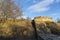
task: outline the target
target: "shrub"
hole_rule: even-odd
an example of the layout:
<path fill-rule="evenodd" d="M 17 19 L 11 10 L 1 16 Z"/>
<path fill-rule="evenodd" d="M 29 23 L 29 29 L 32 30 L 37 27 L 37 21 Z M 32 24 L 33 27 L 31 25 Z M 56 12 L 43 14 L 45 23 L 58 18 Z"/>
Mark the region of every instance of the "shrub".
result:
<path fill-rule="evenodd" d="M 47 27 L 46 28 L 46 23 L 39 23 L 41 24 L 37 24 L 36 28 L 37 26 L 37 31 L 41 33 L 51 33 L 50 29 Z"/>
<path fill-rule="evenodd" d="M 54 22 L 46 22 L 46 25 L 49 29 L 50 27 L 50 29 L 53 34 L 60 35 L 60 27 Z"/>

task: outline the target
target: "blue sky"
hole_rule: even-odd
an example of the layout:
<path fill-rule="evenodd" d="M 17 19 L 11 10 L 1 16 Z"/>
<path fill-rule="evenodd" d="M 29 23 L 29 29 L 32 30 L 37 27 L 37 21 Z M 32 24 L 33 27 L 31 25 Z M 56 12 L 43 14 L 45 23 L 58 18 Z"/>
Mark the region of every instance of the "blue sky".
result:
<path fill-rule="evenodd" d="M 52 17 L 55 21 L 59 16 L 60 18 L 60 0 L 15 0 L 16 3 L 21 4 L 23 13 L 25 16 L 23 17 L 29 17 L 34 18 L 36 16 L 45 16 Z"/>

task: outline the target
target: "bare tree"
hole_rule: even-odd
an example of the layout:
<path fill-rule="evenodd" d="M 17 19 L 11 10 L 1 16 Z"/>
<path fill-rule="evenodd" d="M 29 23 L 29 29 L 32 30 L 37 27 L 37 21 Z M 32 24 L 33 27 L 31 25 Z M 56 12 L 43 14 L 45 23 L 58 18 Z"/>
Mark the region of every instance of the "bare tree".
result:
<path fill-rule="evenodd" d="M 16 19 L 18 17 L 23 15 L 21 11 L 21 7 L 20 9 L 12 0 L 3 0 L 2 4 L 2 8 L 3 14 L 2 12 L 3 17 L 7 19 L 7 18 L 11 18 Z"/>

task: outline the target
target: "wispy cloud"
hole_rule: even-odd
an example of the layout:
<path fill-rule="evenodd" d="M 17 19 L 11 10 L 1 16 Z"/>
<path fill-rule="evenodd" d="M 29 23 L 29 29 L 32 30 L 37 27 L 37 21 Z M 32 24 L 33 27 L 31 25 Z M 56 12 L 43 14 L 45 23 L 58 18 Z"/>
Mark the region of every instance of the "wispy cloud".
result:
<path fill-rule="evenodd" d="M 58 13 L 55 13 L 51 14 L 51 16 L 56 16 L 57 14 Z"/>
<path fill-rule="evenodd" d="M 42 1 L 41 1 L 38 3 L 29 7 L 28 8 L 29 11 L 32 12 L 42 12 L 47 11 L 51 8 L 48 6 L 54 3 L 55 2 L 60 0 L 44 0 Z"/>
<path fill-rule="evenodd" d="M 31 2 L 36 3 L 36 0 L 25 0 L 28 2 L 33 1 Z"/>
<path fill-rule="evenodd" d="M 60 0 L 56 0 L 57 4 L 58 2 L 59 4 Z"/>

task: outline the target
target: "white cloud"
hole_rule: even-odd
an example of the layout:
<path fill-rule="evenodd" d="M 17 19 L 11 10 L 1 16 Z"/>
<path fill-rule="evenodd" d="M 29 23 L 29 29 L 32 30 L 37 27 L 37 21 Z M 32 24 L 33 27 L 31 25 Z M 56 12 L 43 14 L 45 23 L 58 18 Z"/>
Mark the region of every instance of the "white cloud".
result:
<path fill-rule="evenodd" d="M 22 18 L 27 19 L 27 17 L 25 16 L 20 16 L 22 17 L 17 17 L 17 19 L 21 19 Z"/>
<path fill-rule="evenodd" d="M 22 16 L 22 18 L 26 19 L 27 17 L 26 16 Z"/>
<path fill-rule="evenodd" d="M 32 12 L 41 12 L 49 10 L 50 8 L 45 7 L 47 8 L 44 7 L 42 8 L 36 7 L 38 8 L 33 7 L 35 8 L 28 9 Z"/>
<path fill-rule="evenodd" d="M 53 14 L 50 15 L 52 16 L 57 16 L 57 13 L 53 13 Z"/>
<path fill-rule="evenodd" d="M 41 1 L 38 3 L 29 7 L 28 8 L 29 11 L 34 12 L 42 12 L 47 11 L 51 8 L 48 6 L 52 4 L 56 1 L 54 0 L 45 0 Z"/>

